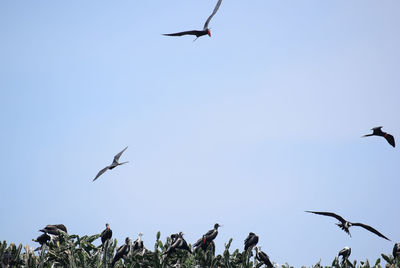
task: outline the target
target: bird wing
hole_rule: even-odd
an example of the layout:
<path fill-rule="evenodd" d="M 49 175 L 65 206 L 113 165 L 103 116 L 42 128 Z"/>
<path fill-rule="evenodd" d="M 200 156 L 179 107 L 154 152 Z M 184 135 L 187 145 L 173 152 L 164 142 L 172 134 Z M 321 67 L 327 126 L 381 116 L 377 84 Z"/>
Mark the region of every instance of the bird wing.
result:
<path fill-rule="evenodd" d="M 203 238 L 200 238 L 197 242 L 193 244 L 193 247 L 197 247 L 196 248 L 200 246 L 202 244 Z"/>
<path fill-rule="evenodd" d="M 374 130 L 372 131 L 376 130 L 379 130 L 383 128 L 383 126 L 377 126 L 379 127 L 375 127 L 370 130 Z"/>
<path fill-rule="evenodd" d="M 265 263 L 267 267 L 272 268 L 273 266 L 270 260 L 269 261 L 269 257 L 265 252 L 261 251 L 260 250 L 259 255 L 260 259 Z"/>
<path fill-rule="evenodd" d="M 210 236 L 214 231 L 214 229 L 210 230 L 203 236 Z"/>
<path fill-rule="evenodd" d="M 190 30 L 192 31 L 177 32 L 179 33 L 162 34 L 165 36 L 176 36 L 191 35 L 196 35 L 201 31 L 194 30 Z"/>
<path fill-rule="evenodd" d="M 114 156 L 114 161 L 118 162 L 120 157 L 124 151 L 128 148 L 128 146 L 126 147 L 120 152 Z"/>
<path fill-rule="evenodd" d="M 340 216 L 334 213 L 330 212 L 324 212 L 308 211 L 304 211 L 306 212 L 320 215 L 333 217 L 340 221 L 340 222 L 344 223 L 347 221 L 345 220 Z"/>
<path fill-rule="evenodd" d="M 390 133 L 389 135 L 388 133 L 384 136 L 388 143 L 394 147 L 395 147 L 395 142 L 394 138 Z"/>
<path fill-rule="evenodd" d="M 105 172 L 109 169 L 109 166 L 106 166 L 106 167 L 99 171 L 95 178 L 92 180 L 94 181 Z"/>
<path fill-rule="evenodd" d="M 222 2 L 222 0 L 218 0 L 217 4 L 216 5 L 212 14 L 210 15 L 205 23 L 203 28 L 204 30 L 208 28 L 208 25 L 211 20 L 213 17 L 217 12 Z"/>
<path fill-rule="evenodd" d="M 380 237 L 381 237 L 389 241 L 392 241 L 386 237 L 378 231 L 372 227 L 361 223 L 352 223 L 353 226 L 358 226 L 363 227 L 363 228 L 368 230 L 369 231 L 374 233 Z"/>

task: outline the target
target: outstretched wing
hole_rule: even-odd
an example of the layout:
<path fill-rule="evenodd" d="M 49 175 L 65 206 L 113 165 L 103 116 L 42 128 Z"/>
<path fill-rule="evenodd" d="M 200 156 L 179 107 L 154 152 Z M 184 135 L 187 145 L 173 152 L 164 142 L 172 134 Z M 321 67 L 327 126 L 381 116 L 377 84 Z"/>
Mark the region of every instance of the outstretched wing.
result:
<path fill-rule="evenodd" d="M 380 237 L 381 237 L 389 241 L 392 241 L 386 237 L 378 231 L 372 227 L 361 223 L 352 223 L 353 226 L 358 226 L 362 227 L 367 230 L 373 233 L 374 233 Z"/>
<path fill-rule="evenodd" d="M 95 178 L 92 180 L 94 181 L 105 172 L 106 172 L 107 169 L 109 169 L 109 166 L 106 166 L 106 167 L 99 171 Z"/>
<path fill-rule="evenodd" d="M 377 126 L 379 127 L 375 127 L 370 130 L 376 131 L 374 130 L 380 130 L 384 127 L 382 126 Z"/>
<path fill-rule="evenodd" d="M 212 14 L 210 15 L 205 23 L 203 28 L 204 30 L 208 28 L 208 25 L 211 20 L 213 17 L 217 12 L 222 2 L 222 0 L 218 0 L 217 4 L 216 5 Z"/>
<path fill-rule="evenodd" d="M 116 155 L 114 157 L 114 161 L 118 162 L 120 157 L 124 151 L 128 148 L 128 146 L 126 147 L 120 152 Z"/>
<path fill-rule="evenodd" d="M 176 36 L 191 35 L 195 35 L 197 36 L 200 32 L 201 31 L 193 30 L 191 31 L 187 31 L 175 33 L 167 34 L 162 34 L 165 36 Z"/>
<path fill-rule="evenodd" d="M 334 213 L 330 212 L 324 212 L 308 211 L 304 211 L 306 212 L 320 215 L 333 217 L 340 221 L 340 222 L 344 223 L 347 221 L 345 220 L 340 216 Z"/>
<path fill-rule="evenodd" d="M 388 134 L 384 134 L 386 135 L 384 136 L 388 143 L 394 147 L 395 147 L 395 142 L 394 137 L 390 134 L 386 133 Z"/>

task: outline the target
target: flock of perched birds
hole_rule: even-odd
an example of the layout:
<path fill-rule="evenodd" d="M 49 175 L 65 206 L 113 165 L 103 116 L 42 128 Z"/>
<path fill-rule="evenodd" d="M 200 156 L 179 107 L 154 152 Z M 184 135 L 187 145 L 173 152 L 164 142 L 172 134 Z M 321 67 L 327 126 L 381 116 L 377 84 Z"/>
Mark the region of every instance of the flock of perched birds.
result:
<path fill-rule="evenodd" d="M 336 224 L 349 235 L 351 236 L 349 228 L 353 226 L 359 226 L 389 241 L 391 240 L 385 236 L 374 228 L 368 225 L 361 223 L 354 223 L 346 220 L 337 214 L 330 212 L 306 211 L 306 212 L 335 218 L 340 222 Z M 251 232 L 244 241 L 244 250 L 255 250 L 255 256 L 258 261 L 266 265 L 266 267 L 272 268 L 273 266 L 268 255 L 257 246 L 259 238 L 255 233 Z M 131 240 L 128 236 L 125 240 L 125 244 L 119 247 L 112 261 L 113 265 L 122 258 L 123 258 L 132 250 L 145 250 L 141 236 L 143 235 L 139 233 L 137 238 L 130 247 Z M 193 30 L 167 34 L 163 35 L 170 36 L 194 35 L 196 39 L 202 36 L 207 35 L 211 36 L 209 25 L 210 21 L 217 12 L 223 0 L 218 1 L 212 13 L 207 19 L 202 30 Z M 56 225 L 48 225 L 43 229 L 39 230 L 44 233 L 38 237 L 35 241 L 43 245 L 53 237 L 59 235 L 60 231 L 68 233 L 66 227 L 61 223 Z M 195 251 L 201 248 L 204 252 L 213 243 L 218 234 L 218 228 L 222 226 L 216 223 L 213 228 L 204 234 L 193 246 Z M 167 257 L 173 252 L 179 250 L 184 250 L 193 253 L 185 240 L 182 232 L 174 234 L 170 235 L 171 243 L 169 248 L 163 254 Z M 99 171 L 93 180 L 94 181 L 107 171 L 129 162 L 119 162 L 120 157 L 128 147 L 125 147 L 122 151 L 115 155 L 112 163 Z M 382 131 L 382 125 L 371 129 L 373 132 L 362 137 L 377 136 L 384 137 L 391 146 L 395 147 L 395 138 L 390 134 Z M 102 247 L 112 236 L 112 231 L 109 224 L 106 224 L 106 228 L 101 234 Z M 346 247 L 339 252 L 338 256 L 342 256 L 342 261 L 347 260 L 351 253 L 351 248 Z M 400 243 L 395 243 L 393 250 L 393 255 L 395 258 L 400 257 Z"/>

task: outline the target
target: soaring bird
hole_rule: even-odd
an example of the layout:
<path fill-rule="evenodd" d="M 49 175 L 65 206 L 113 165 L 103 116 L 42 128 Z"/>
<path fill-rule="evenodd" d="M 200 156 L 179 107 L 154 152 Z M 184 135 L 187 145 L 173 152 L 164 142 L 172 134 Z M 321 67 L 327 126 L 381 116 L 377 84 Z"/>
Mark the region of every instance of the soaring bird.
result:
<path fill-rule="evenodd" d="M 125 242 L 125 244 L 118 248 L 116 253 L 112 261 L 112 267 L 114 267 L 115 263 L 121 259 L 121 258 L 125 258 L 128 254 L 130 250 L 130 244 L 129 246 L 131 239 L 130 241 L 129 237 L 126 237 Z"/>
<path fill-rule="evenodd" d="M 347 258 L 348 260 L 349 255 L 350 257 L 351 252 L 351 248 L 350 247 L 347 247 L 343 248 L 340 252 L 339 250 L 338 257 L 341 256 L 342 256 L 342 263 L 344 263 Z"/>
<path fill-rule="evenodd" d="M 181 231 L 176 238 L 175 234 L 174 237 L 174 242 L 172 242 L 168 250 L 164 253 L 162 254 L 167 254 L 168 257 L 170 253 L 171 253 L 177 249 L 187 250 L 190 253 L 192 253 L 186 241 L 183 237 L 183 233 Z"/>
<path fill-rule="evenodd" d="M 261 247 L 259 247 L 255 246 L 256 254 L 256 259 L 261 263 L 265 264 L 268 268 L 272 268 L 274 267 L 270 260 L 268 255 L 262 251 L 261 252 Z"/>
<path fill-rule="evenodd" d="M 164 34 L 162 35 L 169 36 L 176 36 L 191 35 L 195 35 L 196 37 L 196 39 L 195 40 L 201 36 L 206 35 L 208 34 L 211 38 L 211 33 L 209 28 L 208 27 L 209 23 L 213 17 L 217 12 L 221 4 L 222 0 L 218 0 L 218 1 L 211 15 L 209 16 L 204 25 L 203 30 L 194 30 L 181 32 L 168 34 Z"/>
<path fill-rule="evenodd" d="M 259 239 L 257 235 L 255 233 L 251 232 L 250 232 L 248 236 L 244 241 L 244 246 L 245 244 L 244 250 L 248 250 L 246 249 L 250 248 L 252 249 L 257 244 Z"/>
<path fill-rule="evenodd" d="M 381 126 L 370 129 L 374 132 L 372 134 L 368 134 L 361 137 L 376 136 L 380 136 L 385 138 L 389 144 L 395 147 L 395 141 L 394 137 L 390 134 L 382 131 L 382 126 Z"/>
<path fill-rule="evenodd" d="M 138 234 L 138 238 L 134 241 L 133 246 L 133 251 L 139 251 L 137 250 L 143 251 L 144 249 L 144 244 L 141 238 L 143 234 L 140 231 Z"/>
<path fill-rule="evenodd" d="M 107 222 L 106 225 L 106 229 L 102 231 L 101 236 L 102 245 L 108 240 L 112 238 L 112 229 L 111 231 L 110 226 Z"/>
<path fill-rule="evenodd" d="M 390 239 L 389 239 L 375 229 L 370 226 L 360 223 L 354 223 L 347 221 L 340 216 L 334 213 L 330 212 L 320 212 L 310 211 L 306 211 L 304 212 L 312 213 L 320 215 L 333 217 L 340 221 L 340 223 L 336 223 L 336 225 L 337 225 L 349 235 L 351 236 L 349 229 L 351 226 L 359 226 L 385 239 L 390 241 Z"/>
<path fill-rule="evenodd" d="M 218 228 L 222 226 L 217 223 L 214 226 L 214 228 L 210 230 L 205 234 L 193 245 L 196 249 L 200 247 L 204 250 L 206 250 L 209 244 L 215 239 L 218 234 Z"/>
<path fill-rule="evenodd" d="M 46 227 L 44 229 L 38 230 L 44 233 L 55 235 L 58 235 L 60 230 L 66 233 L 67 233 L 67 228 L 62 224 L 57 224 L 55 225 L 46 225 Z"/>
<path fill-rule="evenodd" d="M 393 254 L 394 258 L 396 258 L 400 257 L 400 243 L 396 243 L 394 246 L 393 250 Z"/>
<path fill-rule="evenodd" d="M 114 157 L 113 161 L 111 165 L 107 166 L 101 170 L 100 170 L 96 176 L 93 180 L 94 181 L 105 172 L 108 170 L 111 170 L 120 165 L 122 165 L 128 163 L 128 161 L 126 162 L 119 163 L 118 161 L 122 154 L 128 147 L 125 147 L 123 150 L 116 155 Z"/>

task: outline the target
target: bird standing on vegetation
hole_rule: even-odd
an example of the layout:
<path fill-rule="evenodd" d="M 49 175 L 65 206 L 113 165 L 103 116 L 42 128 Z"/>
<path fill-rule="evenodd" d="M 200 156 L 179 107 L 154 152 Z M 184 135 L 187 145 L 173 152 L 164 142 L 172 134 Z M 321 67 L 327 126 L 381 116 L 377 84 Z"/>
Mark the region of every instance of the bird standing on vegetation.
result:
<path fill-rule="evenodd" d="M 128 147 L 125 147 L 123 150 L 116 155 L 114 157 L 113 161 L 111 165 L 107 166 L 101 170 L 100 170 L 96 176 L 93 180 L 94 181 L 105 172 L 108 170 L 111 170 L 120 165 L 122 165 L 128 163 L 128 161 L 120 163 L 118 161 L 122 154 Z"/>
<path fill-rule="evenodd" d="M 115 263 L 121 259 L 121 258 L 125 258 L 128 254 L 130 250 L 130 241 L 129 237 L 126 237 L 125 242 L 125 244 L 118 248 L 118 249 L 112 261 L 112 267 L 114 267 Z"/>
<path fill-rule="evenodd" d="M 168 34 L 164 34 L 162 35 L 169 36 L 176 36 L 191 35 L 195 35 L 196 37 L 196 39 L 194 41 L 201 36 L 208 35 L 211 37 L 211 33 L 209 28 L 208 27 L 209 22 L 210 22 L 213 17 L 217 12 L 221 4 L 222 0 L 218 0 L 218 1 L 214 9 L 213 13 L 209 16 L 204 25 L 203 30 L 197 30 L 187 31 L 175 33 Z"/>
<path fill-rule="evenodd" d="M 42 234 L 36 238 L 37 239 L 32 241 L 38 242 L 41 246 L 41 247 L 36 248 L 35 251 L 40 250 L 44 244 L 46 244 L 49 240 L 50 242 L 51 238 L 47 233 L 44 233 Z"/>
<path fill-rule="evenodd" d="M 181 231 L 176 237 L 174 233 L 174 240 L 171 244 L 168 250 L 164 253 L 162 254 L 167 254 L 167 256 L 177 249 L 187 250 L 190 253 L 192 253 L 186 241 L 183 237 L 184 234 Z"/>
<path fill-rule="evenodd" d="M 340 221 L 340 223 L 335 224 L 337 225 L 349 235 L 351 236 L 349 229 L 351 226 L 359 226 L 385 239 L 390 241 L 390 239 L 389 239 L 375 229 L 370 226 L 360 223 L 354 223 L 347 221 L 340 216 L 334 213 L 330 212 L 320 212 L 310 211 L 306 211 L 304 212 L 316 214 L 320 215 L 333 217 Z"/>
<path fill-rule="evenodd" d="M 111 231 L 110 226 L 107 222 L 106 225 L 106 229 L 102 231 L 101 235 L 102 247 L 106 241 L 112 238 L 112 229 Z"/>
<path fill-rule="evenodd" d="M 261 252 L 261 247 L 259 247 L 255 246 L 256 254 L 256 259 L 261 263 L 265 264 L 268 268 L 272 268 L 274 267 L 270 260 L 268 255 L 262 251 Z"/>
<path fill-rule="evenodd" d="M 141 238 L 143 234 L 140 231 L 138 234 L 138 238 L 134 241 L 133 246 L 133 251 L 140 251 L 144 252 L 144 244 Z"/>
<path fill-rule="evenodd" d="M 370 129 L 374 132 L 372 134 L 368 134 L 361 137 L 376 136 L 380 136 L 385 138 L 389 144 L 395 147 L 395 141 L 394 137 L 390 134 L 382 131 L 382 126 L 381 126 Z"/>
<path fill-rule="evenodd" d="M 342 263 L 344 263 L 347 258 L 348 260 L 349 255 L 350 257 L 351 252 L 351 248 L 350 247 L 347 247 L 343 248 L 340 252 L 339 250 L 338 257 L 341 256 L 342 256 Z"/>
<path fill-rule="evenodd" d="M 200 247 L 205 251 L 210 243 L 215 239 L 218 234 L 218 228 L 222 226 L 217 223 L 214 226 L 214 228 L 210 230 L 205 234 L 193 245 L 196 249 Z"/>
<path fill-rule="evenodd" d="M 44 229 L 38 230 L 44 233 L 50 234 L 53 235 L 58 235 L 60 230 L 66 233 L 67 233 L 67 228 L 62 224 L 57 224 L 55 225 L 46 225 L 46 227 Z"/>
<path fill-rule="evenodd" d="M 244 250 L 246 250 L 250 248 L 251 250 L 258 242 L 259 238 L 255 233 L 251 232 L 250 232 L 248 236 L 244 241 L 244 246 L 245 244 Z"/>
<path fill-rule="evenodd" d="M 394 246 L 393 251 L 393 255 L 395 259 L 398 257 L 400 257 L 400 243 L 396 243 Z"/>

